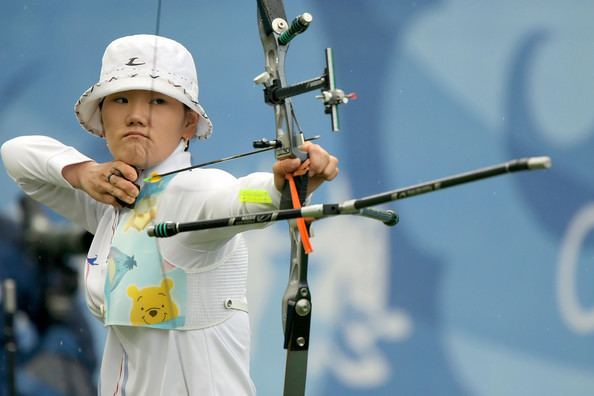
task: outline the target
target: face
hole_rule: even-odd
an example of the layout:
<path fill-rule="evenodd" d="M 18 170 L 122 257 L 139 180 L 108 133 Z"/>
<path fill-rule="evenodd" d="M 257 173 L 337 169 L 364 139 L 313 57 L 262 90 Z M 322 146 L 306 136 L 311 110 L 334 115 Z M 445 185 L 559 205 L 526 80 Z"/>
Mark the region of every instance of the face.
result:
<path fill-rule="evenodd" d="M 101 112 L 105 138 L 112 156 L 116 159 L 138 168 L 144 169 L 152 167 L 158 164 L 168 157 L 175 149 L 182 138 L 189 139 L 193 136 L 199 116 L 194 112 L 186 109 L 182 103 L 166 95 L 151 91 L 137 90 L 131 90 L 110 95 L 104 98 Z"/>

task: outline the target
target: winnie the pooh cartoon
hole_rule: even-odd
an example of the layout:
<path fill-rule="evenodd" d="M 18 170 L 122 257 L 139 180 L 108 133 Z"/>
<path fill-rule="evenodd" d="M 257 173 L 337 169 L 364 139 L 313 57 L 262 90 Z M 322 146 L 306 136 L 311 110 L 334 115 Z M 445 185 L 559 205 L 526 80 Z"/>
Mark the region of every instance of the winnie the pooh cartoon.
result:
<path fill-rule="evenodd" d="M 136 285 L 130 285 L 127 289 L 127 294 L 132 300 L 132 308 L 130 314 L 130 320 L 133 325 L 150 325 L 157 324 L 168 321 L 177 317 L 179 313 L 177 305 L 170 296 L 170 291 L 174 286 L 174 281 L 170 278 L 164 278 L 160 286 L 151 286 L 139 289 Z"/>

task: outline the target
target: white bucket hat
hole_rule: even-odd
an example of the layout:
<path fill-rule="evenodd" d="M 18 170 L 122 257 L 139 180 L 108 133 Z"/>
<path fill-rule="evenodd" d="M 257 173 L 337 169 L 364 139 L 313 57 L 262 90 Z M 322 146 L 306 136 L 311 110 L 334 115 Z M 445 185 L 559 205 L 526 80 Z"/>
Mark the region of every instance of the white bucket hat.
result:
<path fill-rule="evenodd" d="M 200 115 L 195 134 L 197 138 L 205 139 L 209 137 L 212 131 L 212 124 L 204 110 L 198 102 L 199 91 L 196 68 L 191 54 L 185 47 L 173 40 L 164 37 L 152 35 L 134 35 L 116 39 L 108 45 L 103 56 L 99 81 L 84 92 L 76 104 L 74 110 L 81 125 L 91 133 L 103 137 L 104 134 L 99 105 L 103 98 L 114 93 L 131 90 L 148 90 L 162 93 L 178 100 Z"/>

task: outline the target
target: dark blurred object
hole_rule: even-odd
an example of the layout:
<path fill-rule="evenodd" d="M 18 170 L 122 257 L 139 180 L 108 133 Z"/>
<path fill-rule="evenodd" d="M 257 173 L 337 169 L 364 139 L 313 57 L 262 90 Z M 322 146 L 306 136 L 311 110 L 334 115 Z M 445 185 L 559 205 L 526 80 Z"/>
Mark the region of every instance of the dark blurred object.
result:
<path fill-rule="evenodd" d="M 72 254 L 86 254 L 92 240 L 92 235 L 81 228 L 70 223 L 59 223 L 55 221 L 51 221 L 47 210 L 35 201 L 25 196 L 21 200 L 23 232 L 23 246 L 30 257 L 37 262 L 38 266 L 45 269 L 46 277 L 41 281 L 44 282 L 46 312 L 49 316 L 44 319 L 52 323 L 58 321 L 64 321 L 72 312 L 73 298 L 77 291 L 79 282 L 78 275 L 79 268 L 73 268 L 68 265 Z"/>
<path fill-rule="evenodd" d="M 74 255 L 86 253 L 93 236 L 75 225 L 65 223 L 39 204 L 26 196 L 20 200 L 20 223 L 0 216 L 0 228 L 10 231 L 0 236 L 0 280 L 11 278 L 16 282 L 18 311 L 14 318 L 17 345 L 21 341 L 16 359 L 18 394 L 24 396 L 65 395 L 96 395 L 93 377 L 97 364 L 92 335 L 84 310 L 77 297 L 80 273 L 84 268 L 82 258 L 80 265 L 72 265 Z M 0 384 L 4 390 L 9 381 L 9 355 L 4 349 L 0 367 L 2 374 Z M 9 318 L 3 313 L 0 319 L 0 324 L 4 325 Z M 3 345 L 7 342 L 3 333 Z M 23 324 L 29 328 L 22 330 Z"/>
<path fill-rule="evenodd" d="M 4 332 L 4 345 L 6 356 L 6 372 L 7 384 L 6 388 L 8 396 L 16 396 L 16 361 L 17 347 L 15 335 L 14 316 L 16 314 L 17 306 L 16 285 L 13 279 L 7 278 L 2 283 L 2 303 L 4 315 L 4 324 L 3 328 Z"/>
<path fill-rule="evenodd" d="M 28 251 L 37 256 L 58 257 L 63 257 L 72 254 L 86 254 L 92 240 L 93 236 L 79 227 L 70 223 L 59 223 L 50 219 L 48 212 L 45 208 L 35 201 L 27 197 L 23 197 L 20 202 L 22 213 L 23 234 L 24 244 Z"/>

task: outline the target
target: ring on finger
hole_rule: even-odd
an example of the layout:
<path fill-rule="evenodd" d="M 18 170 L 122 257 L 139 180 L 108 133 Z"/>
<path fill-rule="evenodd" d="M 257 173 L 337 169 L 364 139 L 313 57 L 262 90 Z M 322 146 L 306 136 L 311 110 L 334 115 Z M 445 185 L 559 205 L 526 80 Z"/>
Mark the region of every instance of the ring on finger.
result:
<path fill-rule="evenodd" d="M 112 176 L 116 175 L 114 176 L 122 177 L 122 173 L 117 169 L 116 168 L 112 168 L 112 170 L 110 170 L 110 174 L 108 175 L 107 180 L 110 184 L 112 184 L 111 181 Z"/>

